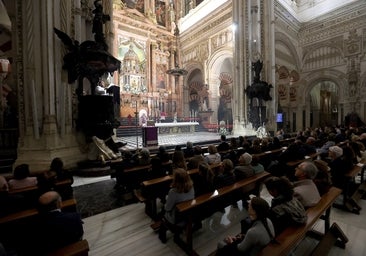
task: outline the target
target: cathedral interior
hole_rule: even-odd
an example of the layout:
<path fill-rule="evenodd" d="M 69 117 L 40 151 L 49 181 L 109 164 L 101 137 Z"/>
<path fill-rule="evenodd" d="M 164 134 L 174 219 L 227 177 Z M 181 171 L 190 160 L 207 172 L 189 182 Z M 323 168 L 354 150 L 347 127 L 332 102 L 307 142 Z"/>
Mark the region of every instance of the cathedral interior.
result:
<path fill-rule="evenodd" d="M 0 86 L 0 143 L 3 149 L 14 150 L 11 145 L 16 145 L 17 163 L 27 162 L 35 169 L 45 168 L 53 157 L 61 155 L 68 167 L 85 158 L 87 140 L 78 131 L 84 117 L 95 118 L 101 113 L 108 112 L 116 127 L 149 123 L 198 121 L 204 130 L 217 126 L 223 121 L 231 133 L 237 136 L 251 134 L 261 125 L 272 132 L 282 128 L 292 132 L 310 127 L 345 124 L 346 117 L 351 114 L 357 115 L 362 123 L 366 118 L 366 2 L 362 0 L 337 1 L 333 0 L 252 0 L 246 1 L 232 0 L 74 0 L 70 1 L 14 0 L 0 0 L 0 7 Z M 68 69 L 66 64 L 80 58 L 69 54 L 77 48 L 80 55 L 83 44 L 89 50 L 90 42 L 96 42 L 103 52 L 97 62 L 91 57 Z M 87 96 L 98 94 L 113 94 L 113 103 L 93 102 L 83 106 Z M 69 43 L 65 44 L 54 32 L 55 27 L 65 35 Z M 264 87 L 266 96 L 249 93 L 258 87 L 260 92 Z M 113 86 L 117 93 L 107 91 Z"/>

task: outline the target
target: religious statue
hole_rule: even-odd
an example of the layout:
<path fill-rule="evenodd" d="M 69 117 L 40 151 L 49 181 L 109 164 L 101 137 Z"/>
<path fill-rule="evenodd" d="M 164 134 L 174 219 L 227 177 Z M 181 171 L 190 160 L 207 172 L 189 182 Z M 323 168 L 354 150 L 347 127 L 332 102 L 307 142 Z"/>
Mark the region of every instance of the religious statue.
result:
<path fill-rule="evenodd" d="M 273 86 L 264 81 L 260 80 L 260 74 L 263 67 L 263 61 L 258 60 L 252 63 L 252 70 L 254 73 L 253 83 L 244 90 L 250 100 L 249 103 L 250 106 L 249 111 L 249 120 L 255 128 L 260 128 L 260 124 L 266 119 L 265 112 L 266 114 L 266 106 L 263 106 L 263 101 L 268 101 L 273 99 L 270 94 L 270 90 Z M 261 132 L 263 131 L 260 129 L 258 130 Z"/>
<path fill-rule="evenodd" d="M 93 26 L 92 31 L 95 35 L 95 41 L 87 40 L 80 44 L 78 40 L 73 40 L 65 33 L 55 28 L 54 29 L 55 34 L 59 37 L 65 46 L 69 51 L 63 58 L 64 63 L 62 68 L 68 70 L 68 83 L 72 83 L 77 80 L 79 81 L 77 92 L 78 97 L 83 95 L 83 88 L 82 81 L 84 77 L 88 79 L 91 85 L 91 92 L 93 96 L 96 88 L 101 76 L 108 72 L 112 75 L 114 71 L 120 70 L 121 62 L 109 53 L 107 44 L 106 44 L 103 32 L 103 24 L 110 19 L 109 15 L 104 15 L 101 0 L 94 1 L 95 9 L 91 12 L 96 15 L 93 20 Z"/>
<path fill-rule="evenodd" d="M 110 16 L 103 13 L 102 1 L 100 0 L 95 0 L 94 3 L 95 8 L 92 12 L 94 15 L 92 30 L 92 34 L 93 32 L 95 35 L 95 41 L 103 44 L 107 47 L 104 36 L 103 31 L 103 25 L 106 21 L 110 21 Z"/>
<path fill-rule="evenodd" d="M 260 74 L 263 67 L 263 62 L 259 60 L 256 60 L 258 61 L 252 63 L 252 69 L 254 72 L 255 73 L 254 78 L 254 82 L 259 82 L 260 80 Z"/>

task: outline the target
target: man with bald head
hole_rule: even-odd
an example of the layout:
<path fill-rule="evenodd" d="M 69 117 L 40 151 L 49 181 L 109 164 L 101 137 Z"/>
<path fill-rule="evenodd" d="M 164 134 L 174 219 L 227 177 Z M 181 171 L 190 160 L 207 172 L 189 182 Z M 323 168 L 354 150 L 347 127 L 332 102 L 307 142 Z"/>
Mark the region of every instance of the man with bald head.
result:
<path fill-rule="evenodd" d="M 83 233 L 84 233 L 80 214 L 76 212 L 65 212 L 61 211 L 62 203 L 61 195 L 54 191 L 50 191 L 43 194 L 39 197 L 39 207 L 40 213 L 39 232 L 39 236 L 42 247 L 42 251 L 46 252 L 51 251 L 82 239 Z"/>

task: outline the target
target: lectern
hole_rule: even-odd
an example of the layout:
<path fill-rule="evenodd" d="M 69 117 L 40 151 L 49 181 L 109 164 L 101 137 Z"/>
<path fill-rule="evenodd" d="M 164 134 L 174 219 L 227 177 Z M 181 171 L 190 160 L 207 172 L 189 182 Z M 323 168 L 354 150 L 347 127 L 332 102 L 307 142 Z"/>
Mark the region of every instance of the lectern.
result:
<path fill-rule="evenodd" d="M 142 127 L 142 138 L 143 146 L 146 147 L 153 146 L 157 146 L 158 144 L 158 127 L 152 126 L 146 126 Z"/>

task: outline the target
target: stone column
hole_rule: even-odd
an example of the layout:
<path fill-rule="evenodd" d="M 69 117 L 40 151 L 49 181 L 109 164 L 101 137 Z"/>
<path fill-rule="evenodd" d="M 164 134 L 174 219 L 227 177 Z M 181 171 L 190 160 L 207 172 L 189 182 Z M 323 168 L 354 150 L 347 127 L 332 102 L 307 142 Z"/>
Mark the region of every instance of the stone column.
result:
<path fill-rule="evenodd" d="M 232 108 L 233 120 L 233 133 L 236 135 L 244 135 L 244 126 L 247 119 L 247 106 L 246 97 L 244 93 L 244 89 L 246 88 L 247 81 L 246 76 L 247 64 L 246 60 L 248 56 L 247 55 L 247 46 L 245 38 L 247 37 L 247 23 L 246 19 L 247 15 L 245 15 L 247 7 L 247 1 L 233 1 L 233 22 L 235 27 L 234 36 L 234 57 L 233 90 Z M 210 105 L 213 106 L 213 101 Z"/>
<path fill-rule="evenodd" d="M 16 21 L 12 31 L 16 36 L 14 49 L 17 53 L 15 73 L 18 93 L 19 131 L 18 157 L 15 164 L 28 163 L 32 172 L 46 170 L 54 157 L 61 157 L 66 167 L 75 166 L 77 162 L 85 158 L 84 154 L 80 151 L 75 132 L 72 126 L 72 86 L 67 83 L 67 74 L 62 70 L 64 47 L 62 42 L 56 36 L 53 31 L 54 26 L 69 34 L 72 30 L 72 10 L 74 2 L 64 1 L 22 0 L 16 0 Z"/>
<path fill-rule="evenodd" d="M 263 20 L 264 20 L 262 45 L 264 54 L 263 53 L 264 59 L 264 71 L 262 75 L 263 79 L 274 87 L 270 90 L 270 94 L 273 100 L 266 102 L 267 108 L 267 115 L 268 121 L 266 125 L 266 129 L 276 131 L 276 117 L 279 98 L 277 92 L 276 82 L 275 53 L 275 22 L 274 5 L 274 1 L 265 1 L 261 0 L 261 4 L 263 7 Z"/>

